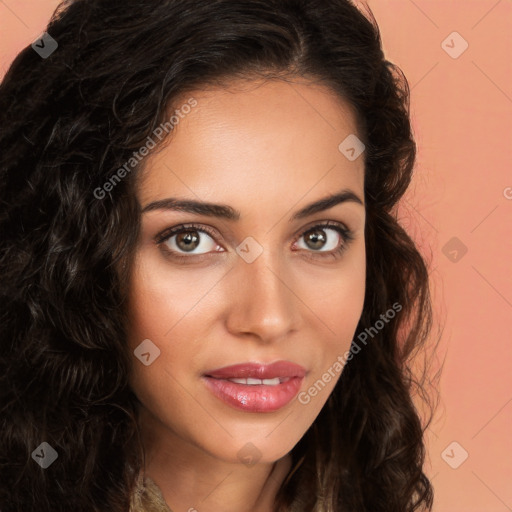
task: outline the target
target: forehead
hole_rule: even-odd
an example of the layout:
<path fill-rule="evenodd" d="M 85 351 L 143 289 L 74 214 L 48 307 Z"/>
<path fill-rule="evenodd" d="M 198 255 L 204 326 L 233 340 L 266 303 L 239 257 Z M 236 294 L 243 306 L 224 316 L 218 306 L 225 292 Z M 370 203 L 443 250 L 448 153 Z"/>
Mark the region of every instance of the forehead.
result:
<path fill-rule="evenodd" d="M 301 81 L 274 81 L 232 82 L 229 86 L 192 91 L 175 102 L 169 118 L 178 111 L 179 122 L 175 124 L 169 140 L 164 146 L 148 156 L 140 178 L 139 197 L 141 204 L 164 198 L 170 194 L 215 201 L 220 195 L 229 203 L 243 196 L 247 208 L 252 200 L 272 204 L 275 200 L 296 202 L 308 190 L 317 189 L 319 194 L 348 187 L 362 193 L 364 182 L 364 155 L 351 162 L 339 149 L 339 145 L 349 136 L 358 135 L 356 118 L 353 107 L 324 86 Z M 193 108 L 180 110 L 180 105 L 193 104 Z"/>

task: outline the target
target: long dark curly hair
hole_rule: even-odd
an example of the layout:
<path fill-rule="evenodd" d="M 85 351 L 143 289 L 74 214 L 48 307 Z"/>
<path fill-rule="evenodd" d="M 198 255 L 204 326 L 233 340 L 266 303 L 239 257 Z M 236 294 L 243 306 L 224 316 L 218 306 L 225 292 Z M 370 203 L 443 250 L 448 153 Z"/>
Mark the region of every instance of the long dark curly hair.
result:
<path fill-rule="evenodd" d="M 127 382 L 133 355 L 126 350 L 126 292 L 140 221 L 140 206 L 135 197 L 136 176 L 143 162 L 99 200 L 96 193 L 166 119 L 180 94 L 239 78 L 307 77 L 324 84 L 354 107 L 365 148 L 365 177 L 367 278 L 365 304 L 356 332 L 370 328 L 393 303 L 403 307 L 345 367 L 333 393 L 307 433 L 292 450 L 293 468 L 278 493 L 275 510 L 303 512 L 403 512 L 432 509 L 433 489 L 423 470 L 425 456 L 424 433 L 427 424 L 414 401 L 417 394 L 425 404 L 425 381 L 412 372 L 413 356 L 426 346 L 433 323 L 427 261 L 397 220 L 397 204 L 411 182 L 416 150 L 409 117 L 409 88 L 404 74 L 384 57 L 378 26 L 369 9 L 363 11 L 348 0 L 68 0 L 59 5 L 46 29 L 59 46 L 45 59 L 29 45 L 17 55 L 0 85 L 0 505 L 2 512 L 127 512 L 144 456 L 138 424 L 137 399 Z M 58 460 L 45 470 L 33 461 L 33 452 L 44 441 L 58 452 Z"/>

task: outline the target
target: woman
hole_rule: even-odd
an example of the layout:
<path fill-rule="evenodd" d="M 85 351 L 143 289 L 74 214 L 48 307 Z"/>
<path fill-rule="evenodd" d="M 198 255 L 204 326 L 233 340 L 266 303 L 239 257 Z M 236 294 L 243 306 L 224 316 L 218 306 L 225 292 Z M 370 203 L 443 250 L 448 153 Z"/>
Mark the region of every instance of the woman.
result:
<path fill-rule="evenodd" d="M 415 245 L 396 220 L 396 207 L 411 179 L 416 152 L 409 119 L 407 80 L 383 55 L 377 25 L 347 0 L 167 0 L 160 2 L 77 0 L 60 5 L 40 40 L 19 53 L 0 87 L 2 231 L 0 505 L 2 511 L 147 511 L 156 510 L 241 511 L 407 511 L 432 509 L 432 487 L 424 472 L 423 426 L 412 399 L 415 389 L 410 356 L 424 344 L 432 322 L 427 267 Z"/>

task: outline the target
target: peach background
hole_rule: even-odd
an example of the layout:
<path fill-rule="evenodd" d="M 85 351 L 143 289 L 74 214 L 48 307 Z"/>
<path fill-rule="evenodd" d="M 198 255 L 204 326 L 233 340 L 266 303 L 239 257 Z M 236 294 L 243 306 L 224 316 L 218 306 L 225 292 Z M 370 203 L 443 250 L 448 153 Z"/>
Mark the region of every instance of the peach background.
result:
<path fill-rule="evenodd" d="M 428 471 L 436 487 L 435 512 L 502 512 L 512 509 L 512 260 L 512 37 L 512 2 L 508 0 L 368 0 L 381 29 L 384 49 L 388 58 L 400 66 L 408 78 L 412 91 L 411 103 L 415 133 L 419 148 L 416 178 L 403 203 L 404 222 L 432 258 L 432 282 L 439 319 L 445 323 L 439 355 L 446 358 L 440 385 L 442 401 L 428 438 L 430 463 Z M 0 75 L 4 74 L 17 52 L 39 36 L 58 1 L 54 0 L 0 0 Z M 467 50 L 455 60 L 445 52 L 441 43 L 455 30 L 469 43 Z M 453 246 L 444 247 L 455 236 L 468 248 L 467 253 L 454 262 Z M 460 459 L 461 447 L 469 453 L 468 459 L 455 470 L 446 463 L 441 454 L 453 464 Z M 445 42 L 455 51 L 461 48 L 462 41 L 456 35 Z M 455 440 L 460 446 L 445 450 Z"/>

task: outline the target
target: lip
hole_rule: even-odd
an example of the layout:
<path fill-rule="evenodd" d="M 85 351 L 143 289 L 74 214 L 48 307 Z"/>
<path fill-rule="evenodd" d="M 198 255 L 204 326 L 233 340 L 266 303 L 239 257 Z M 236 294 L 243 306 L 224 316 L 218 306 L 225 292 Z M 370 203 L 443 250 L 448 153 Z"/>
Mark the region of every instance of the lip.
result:
<path fill-rule="evenodd" d="M 249 412 L 272 412 L 280 409 L 286 405 L 297 395 L 307 371 L 300 365 L 286 361 L 278 361 L 271 364 L 264 364 L 248 362 L 220 368 L 206 372 L 203 377 L 206 386 L 214 395 L 225 403 L 237 409 Z M 232 382 L 228 379 L 278 379 L 282 381 L 278 384 L 248 384 Z"/>
<path fill-rule="evenodd" d="M 287 361 L 278 361 L 271 364 L 265 364 L 249 362 L 224 367 L 206 372 L 206 376 L 220 379 L 239 378 L 252 378 L 265 379 L 293 377 L 304 377 L 307 371 L 300 365 Z"/>

